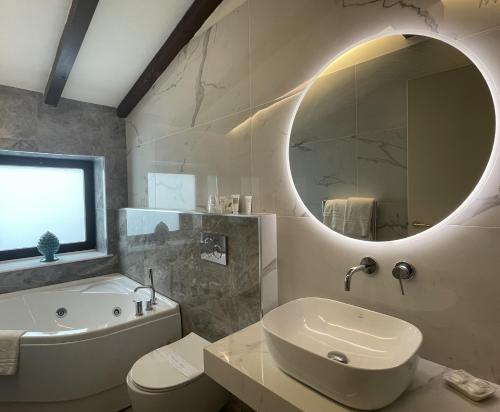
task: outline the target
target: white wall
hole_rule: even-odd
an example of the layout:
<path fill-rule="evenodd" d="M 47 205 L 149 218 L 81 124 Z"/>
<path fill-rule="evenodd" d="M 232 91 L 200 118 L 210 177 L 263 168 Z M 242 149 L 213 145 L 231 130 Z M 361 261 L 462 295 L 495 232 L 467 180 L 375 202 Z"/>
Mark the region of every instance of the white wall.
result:
<path fill-rule="evenodd" d="M 424 333 L 423 356 L 441 363 L 464 369 L 500 383 L 500 321 L 495 317 L 500 308 L 500 277 L 495 268 L 500 266 L 500 198 L 497 191 L 500 172 L 498 142 L 495 146 L 490 171 L 472 196 L 469 207 L 421 236 L 391 243 L 363 243 L 336 235 L 308 216 L 289 179 L 287 160 L 287 141 L 290 122 L 304 87 L 333 57 L 356 43 L 381 34 L 405 32 L 435 36 L 448 40 L 468 51 L 486 73 L 497 105 L 499 101 L 497 85 L 500 81 L 500 3 L 481 0 L 432 0 L 393 2 L 358 0 L 249 0 L 201 36 L 194 39 L 166 71 L 128 119 L 130 205 L 138 207 L 156 206 L 147 204 L 147 172 L 188 173 L 198 175 L 201 182 L 216 174 L 220 193 L 254 193 L 256 210 L 278 213 L 279 292 L 281 303 L 302 296 L 325 296 L 398 316 L 416 324 Z M 343 291 L 343 278 L 347 269 L 366 255 L 372 255 L 381 265 L 375 277 L 356 275 L 349 293 Z M 397 281 L 390 276 L 393 264 L 403 259 L 413 263 L 417 270 L 417 277 L 406 285 L 406 296 L 401 296 Z M 201 194 L 196 203 L 203 205 L 205 200 Z M 198 192 L 206 194 L 206 188 L 200 187 Z"/>
<path fill-rule="evenodd" d="M 63 97 L 81 101 L 116 107 L 126 94 L 190 6 L 194 0 L 149 0 L 145 1 L 129 0 L 104 0 L 99 2 L 63 92 Z M 0 0 L 0 84 L 33 91 L 44 92 L 71 4 L 71 0 Z"/>

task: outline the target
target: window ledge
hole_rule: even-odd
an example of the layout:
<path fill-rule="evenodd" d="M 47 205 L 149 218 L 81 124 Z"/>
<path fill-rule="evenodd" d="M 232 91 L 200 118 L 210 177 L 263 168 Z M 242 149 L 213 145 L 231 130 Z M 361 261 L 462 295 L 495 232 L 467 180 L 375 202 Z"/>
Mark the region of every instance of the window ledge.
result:
<path fill-rule="evenodd" d="M 0 262 L 0 273 L 21 270 L 65 264 L 75 262 L 99 259 L 112 257 L 112 255 L 94 250 L 87 251 L 56 254 L 59 260 L 54 262 L 40 262 L 41 256 L 6 261 Z"/>

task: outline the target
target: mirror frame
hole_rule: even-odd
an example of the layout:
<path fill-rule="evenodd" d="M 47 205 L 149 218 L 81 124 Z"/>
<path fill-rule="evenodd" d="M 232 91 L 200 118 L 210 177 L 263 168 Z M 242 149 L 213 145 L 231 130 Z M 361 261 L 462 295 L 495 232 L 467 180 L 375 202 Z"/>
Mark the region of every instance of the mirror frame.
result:
<path fill-rule="evenodd" d="M 339 51 L 333 53 L 333 57 L 327 58 L 315 72 L 313 76 L 305 82 L 306 86 L 301 92 L 298 100 L 292 111 L 287 132 L 285 151 L 286 167 L 290 185 L 299 205 L 307 212 L 307 217 L 311 218 L 317 226 L 334 238 L 347 242 L 352 242 L 358 244 L 370 245 L 400 244 L 410 241 L 419 240 L 435 235 L 439 230 L 448 225 L 469 207 L 479 198 L 478 194 L 485 185 L 489 176 L 494 169 L 495 160 L 499 151 L 499 127 L 500 115 L 498 95 L 494 93 L 496 86 L 486 66 L 474 52 L 458 40 L 435 32 L 411 29 L 407 30 L 392 30 L 362 38 Z M 495 119 L 495 126 L 493 144 L 488 161 L 478 182 L 462 203 L 450 214 L 427 230 L 405 238 L 385 241 L 370 241 L 351 238 L 336 232 L 325 225 L 313 215 L 303 201 L 298 192 L 293 179 L 290 162 L 289 149 L 293 125 L 302 101 L 316 80 L 326 68 L 338 58 L 356 47 L 371 41 L 395 35 L 414 35 L 427 37 L 441 41 L 455 48 L 466 56 L 476 67 L 484 78 L 492 97 Z"/>

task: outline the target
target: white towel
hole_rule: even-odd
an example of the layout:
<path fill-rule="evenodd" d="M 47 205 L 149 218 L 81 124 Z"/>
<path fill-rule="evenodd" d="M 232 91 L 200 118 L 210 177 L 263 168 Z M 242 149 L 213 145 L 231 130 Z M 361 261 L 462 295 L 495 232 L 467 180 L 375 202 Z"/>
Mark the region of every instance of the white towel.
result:
<path fill-rule="evenodd" d="M 0 375 L 12 375 L 16 374 L 18 366 L 19 352 L 20 338 L 24 331 L 10 330 L 0 330 Z"/>
<path fill-rule="evenodd" d="M 337 232 L 343 234 L 344 232 L 344 226 L 345 220 L 347 199 L 330 199 L 325 202 L 323 214 L 323 223 Z"/>
<path fill-rule="evenodd" d="M 372 226 L 372 220 L 374 213 L 375 198 L 347 198 L 346 213 L 344 228 L 344 234 L 350 237 L 360 239 L 371 240 L 373 239 Z"/>

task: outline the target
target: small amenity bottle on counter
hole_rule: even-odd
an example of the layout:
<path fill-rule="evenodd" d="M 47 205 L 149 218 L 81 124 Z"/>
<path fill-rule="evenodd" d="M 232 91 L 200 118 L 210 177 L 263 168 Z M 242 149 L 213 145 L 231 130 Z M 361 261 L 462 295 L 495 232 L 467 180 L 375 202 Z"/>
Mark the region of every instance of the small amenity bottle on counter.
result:
<path fill-rule="evenodd" d="M 245 201 L 245 213 L 249 215 L 252 214 L 252 197 L 251 195 L 247 195 L 244 197 Z"/>
<path fill-rule="evenodd" d="M 240 195 L 238 194 L 233 194 L 231 195 L 232 201 L 232 213 L 234 214 L 238 214 L 239 212 L 239 207 Z"/>
<path fill-rule="evenodd" d="M 210 196 L 209 194 L 207 205 L 207 212 L 210 213 L 217 213 L 217 201 L 216 196 L 211 194 Z"/>

